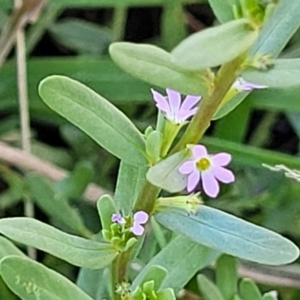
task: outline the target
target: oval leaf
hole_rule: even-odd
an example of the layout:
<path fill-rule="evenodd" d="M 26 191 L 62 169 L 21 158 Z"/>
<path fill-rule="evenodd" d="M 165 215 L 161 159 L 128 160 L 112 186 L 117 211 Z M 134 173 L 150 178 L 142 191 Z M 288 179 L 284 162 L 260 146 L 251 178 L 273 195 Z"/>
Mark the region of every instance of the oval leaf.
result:
<path fill-rule="evenodd" d="M 91 298 L 65 277 L 41 264 L 23 257 L 13 256 L 9 256 L 0 261 L 0 272 L 3 279 L 10 289 L 22 299 L 27 300 L 43 299 L 46 300 L 64 300 L 68 299 L 77 300 L 93 300 Z"/>
<path fill-rule="evenodd" d="M 181 191 L 186 187 L 186 183 L 187 177 L 181 174 L 178 169 L 181 164 L 183 163 L 187 156 L 187 152 L 184 150 L 179 152 L 172 155 L 166 159 L 151 167 L 147 173 L 147 180 L 152 183 L 152 184 L 170 192 L 173 193 Z"/>
<path fill-rule="evenodd" d="M 299 249 L 290 241 L 276 233 L 261 227 L 257 226 L 233 216 L 215 209 L 201 205 L 194 216 L 194 214 L 187 215 L 186 211 L 174 208 L 167 208 L 160 212 L 156 213 L 155 217 L 160 223 L 169 229 L 186 236 L 199 243 L 228 254 L 244 259 L 264 264 L 275 265 L 279 265 L 289 263 L 295 260 L 299 255 Z"/>
<path fill-rule="evenodd" d="M 73 265 L 95 269 L 99 269 L 110 264 L 117 255 L 117 252 L 109 244 L 99 243 L 95 241 L 89 240 L 68 234 L 61 231 L 34 219 L 18 217 L 20 218 L 5 218 L 0 220 L 0 232 L 11 239 L 29 246 L 33 247 L 51 254 L 68 262 Z"/>
<path fill-rule="evenodd" d="M 174 57 L 174 63 L 183 68 L 190 70 L 199 70 L 218 66 L 234 59 L 247 50 L 253 43 L 257 36 L 257 32 L 252 30 L 245 19 L 238 19 L 219 26 L 201 31 L 192 35 L 180 43 L 171 53 Z"/>
<path fill-rule="evenodd" d="M 39 93 L 43 100 L 49 107 L 63 116 L 86 133 L 105 149 L 124 161 L 135 165 L 146 164 L 145 155 L 145 148 L 143 136 L 126 116 L 108 101 L 83 84 L 64 76 L 50 76 L 43 80 L 39 86 Z"/>
<path fill-rule="evenodd" d="M 172 55 L 164 50 L 152 45 L 141 45 L 130 43 L 120 42 L 118 43 L 113 43 L 110 47 L 110 54 L 115 63 L 121 68 L 133 76 L 154 85 L 164 88 L 172 88 L 184 94 L 204 95 L 206 93 L 206 89 L 203 78 L 206 72 L 200 73 L 196 73 L 184 71 L 174 64 Z"/>
<path fill-rule="evenodd" d="M 153 257 L 137 276 L 134 281 L 135 284 L 139 284 L 153 266 L 159 265 L 168 271 L 167 275 L 160 288 L 161 290 L 167 288 L 173 288 L 177 292 L 183 288 L 198 271 L 215 261 L 220 254 L 219 252 L 199 244 L 183 236 L 178 236 L 174 239 L 155 256 Z"/>
<path fill-rule="evenodd" d="M 242 76 L 246 81 L 259 84 L 268 86 L 270 88 L 285 88 L 295 86 L 300 86 L 300 59 L 277 59 L 273 68 L 267 71 L 260 71 L 251 69 L 243 72 Z"/>

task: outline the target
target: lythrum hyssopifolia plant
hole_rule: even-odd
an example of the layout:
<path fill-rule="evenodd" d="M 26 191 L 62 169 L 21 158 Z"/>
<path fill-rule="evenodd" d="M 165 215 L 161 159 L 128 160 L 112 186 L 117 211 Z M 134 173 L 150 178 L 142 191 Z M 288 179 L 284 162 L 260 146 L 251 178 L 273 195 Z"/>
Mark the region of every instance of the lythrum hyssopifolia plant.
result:
<path fill-rule="evenodd" d="M 258 95 L 263 92 L 266 97 L 273 88 L 282 89 L 300 84 L 299 78 L 295 78 L 287 71 L 300 65 L 299 59 L 293 61 L 276 58 L 299 25 L 295 20 L 281 22 L 289 9 L 300 12 L 299 2 L 293 1 L 235 1 L 235 6 L 221 1 L 211 0 L 211 5 L 222 24 L 192 35 L 175 47 L 170 53 L 152 45 L 118 42 L 110 45 L 110 56 L 116 64 L 130 74 L 153 85 L 153 89 L 149 90 L 149 98 L 157 108 L 157 125 L 140 132 L 128 118 L 109 101 L 78 81 L 62 76 L 51 76 L 44 79 L 39 86 L 40 98 L 52 109 L 77 126 L 101 146 L 121 160 L 116 189 L 113 195 L 102 196 L 97 204 L 103 230 L 97 236 L 84 238 L 68 234 L 33 219 L 25 218 L 0 219 L 0 232 L 11 239 L 47 252 L 81 268 L 78 285 L 84 289 L 86 293 L 62 276 L 31 260 L 18 253 L 1 260 L 0 272 L 7 285 L 23 299 L 119 299 L 172 299 L 200 269 L 213 263 L 223 254 L 217 263 L 217 285 L 201 275 L 197 278 L 204 299 L 224 300 L 243 299 L 276 299 L 276 293 L 272 292 L 261 296 L 252 280 L 242 280 L 238 291 L 236 284 L 237 277 L 234 257 L 262 264 L 275 265 L 290 263 L 298 257 L 300 251 L 292 242 L 278 234 L 206 205 L 201 197 L 217 198 L 224 184 L 229 191 L 234 185 L 237 176 L 231 166 L 234 156 L 226 151 L 215 152 L 202 144 L 202 138 L 213 120 L 220 119 L 235 109 L 249 94 Z M 141 252 L 151 248 L 151 241 L 154 237 L 161 249 L 142 263 L 138 258 Z M 86 288 L 85 282 L 97 278 L 95 284 L 97 295 Z M 37 298 L 26 298 L 25 288 Z"/>

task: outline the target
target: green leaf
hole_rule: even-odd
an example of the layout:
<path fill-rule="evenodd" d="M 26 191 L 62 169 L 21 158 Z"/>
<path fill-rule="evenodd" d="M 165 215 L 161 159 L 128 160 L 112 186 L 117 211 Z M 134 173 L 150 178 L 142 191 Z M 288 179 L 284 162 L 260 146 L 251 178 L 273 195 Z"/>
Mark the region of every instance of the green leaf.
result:
<path fill-rule="evenodd" d="M 76 232 L 83 235 L 89 235 L 88 230 L 86 229 L 82 220 L 78 213 L 70 206 L 65 198 L 57 194 L 54 189 L 50 182 L 43 177 L 39 175 L 34 174 L 30 174 L 27 178 L 27 182 L 35 203 L 46 213 L 51 217 L 61 222 L 66 225 L 71 229 Z"/>
<path fill-rule="evenodd" d="M 240 293 L 243 299 L 244 300 L 262 300 L 262 297 L 260 292 L 257 286 L 253 280 L 249 279 L 243 279 L 240 284 Z"/>
<path fill-rule="evenodd" d="M 158 291 L 163 282 L 166 277 L 168 272 L 167 271 L 166 269 L 160 266 L 156 265 L 152 265 L 147 271 L 148 272 L 144 273 L 144 277 L 139 276 L 135 278 L 135 279 L 132 283 L 132 290 L 135 290 L 138 286 L 142 286 L 145 283 L 149 281 L 154 281 L 154 291 Z"/>
<path fill-rule="evenodd" d="M 3 279 L 10 289 L 22 299 L 27 300 L 45 299 L 50 300 L 64 300 L 68 299 L 77 300 L 93 300 L 91 298 L 65 277 L 41 264 L 23 257 L 14 256 L 10 256 L 1 260 L 0 265 L 0 272 Z"/>
<path fill-rule="evenodd" d="M 174 239 L 155 256 L 148 263 L 137 276 L 135 281 L 139 283 L 152 266 L 159 266 L 166 269 L 168 273 L 160 288 L 162 290 L 166 288 L 173 288 L 176 293 L 183 288 L 192 277 L 200 270 L 214 261 L 220 254 L 218 251 L 206 247 L 198 244 L 183 236 L 179 236 Z"/>
<path fill-rule="evenodd" d="M 269 293 L 267 293 L 263 295 L 262 300 L 277 300 L 278 298 L 272 295 L 271 292 Z"/>
<path fill-rule="evenodd" d="M 131 75 L 149 83 L 164 88 L 172 88 L 184 94 L 204 95 L 206 93 L 206 89 L 203 77 L 205 73 L 203 72 L 188 72 L 181 69 L 173 62 L 173 58 L 171 54 L 153 45 L 119 42 L 111 44 L 109 51 L 112 58 L 117 65 Z"/>
<path fill-rule="evenodd" d="M 185 69 L 192 70 L 199 70 L 217 66 L 229 62 L 243 53 L 252 45 L 257 36 L 257 32 L 252 30 L 245 19 L 239 19 L 211 28 L 201 31 L 190 36 L 179 44 L 171 53 L 174 57 L 174 63 Z"/>
<path fill-rule="evenodd" d="M 97 204 L 97 207 L 99 215 L 101 220 L 102 228 L 110 231 L 110 226 L 112 223 L 111 218 L 113 213 L 116 213 L 116 209 L 114 203 L 114 201 L 110 195 L 104 195 L 98 200 Z"/>
<path fill-rule="evenodd" d="M 13 240 L 49 253 L 74 265 L 94 269 L 100 269 L 111 263 L 113 259 L 117 256 L 117 252 L 108 244 L 100 243 L 65 233 L 61 231 L 34 219 L 18 217 L 20 218 L 4 218 L 0 220 L 0 232 L 4 235 Z"/>
<path fill-rule="evenodd" d="M 270 165 L 283 164 L 291 168 L 295 169 L 300 169 L 300 160 L 296 157 L 289 155 L 273 151 L 262 149 L 256 147 L 245 145 L 239 143 L 227 141 L 223 139 L 206 137 L 201 140 L 201 142 L 208 147 L 209 147 L 210 151 L 224 151 L 230 153 L 234 158 L 234 162 L 242 166 L 249 166 L 258 168 L 262 168 L 262 162 Z"/>
<path fill-rule="evenodd" d="M 147 136 L 146 141 L 146 151 L 148 155 L 152 160 L 156 161 L 159 159 L 161 150 L 162 142 L 162 136 L 161 132 L 157 131 L 158 130 L 154 130 Z"/>
<path fill-rule="evenodd" d="M 259 53 L 268 54 L 276 58 L 280 53 L 291 37 L 296 31 L 299 27 L 300 23 L 300 4 L 298 0 L 281 0 L 278 5 L 271 17 L 263 28 L 258 38 L 252 48 L 250 52 L 250 56 L 254 56 L 254 55 Z"/>
<path fill-rule="evenodd" d="M 245 98 L 249 95 L 249 92 L 241 92 L 235 96 L 229 101 L 222 106 L 215 114 L 212 119 L 212 120 L 216 120 L 220 119 L 224 117 L 231 112 L 238 106 L 242 103 Z"/>
<path fill-rule="evenodd" d="M 220 292 L 214 283 L 207 279 L 204 275 L 201 274 L 197 276 L 197 280 L 198 282 L 199 288 L 203 295 L 205 300 L 224 300 Z"/>
<path fill-rule="evenodd" d="M 144 138 L 131 121 L 120 111 L 105 99 L 86 86 L 79 82 L 63 76 L 50 76 L 43 80 L 39 86 L 39 92 L 41 97 L 48 106 L 66 118 L 86 133 L 104 148 L 119 158 L 127 162 L 135 165 L 146 164 L 144 146 Z"/>
<path fill-rule="evenodd" d="M 0 260 L 5 257 L 11 255 L 19 256 L 23 257 L 26 257 L 25 254 L 10 241 L 7 239 L 3 237 L 0 237 Z"/>
<path fill-rule="evenodd" d="M 144 184 L 146 180 L 146 173 L 149 167 L 141 167 L 135 166 L 128 164 L 121 160 L 118 177 L 116 189 L 114 198 L 117 209 L 123 211 L 125 215 L 131 214 L 133 207 Z"/>
<path fill-rule="evenodd" d="M 188 152 L 184 150 L 174 154 L 158 163 L 149 169 L 146 176 L 148 181 L 152 183 L 152 184 L 170 192 L 173 193 L 181 191 L 186 187 L 186 177 L 180 173 L 178 169 L 187 157 Z"/>
<path fill-rule="evenodd" d="M 49 31 L 54 38 L 62 45 L 67 48 L 83 54 L 100 55 L 107 51 L 108 47 L 111 42 L 111 35 L 107 30 L 100 26 L 94 23 L 78 19 L 72 19 L 68 18 L 61 21 L 52 25 L 49 29 Z"/>
<path fill-rule="evenodd" d="M 101 269 L 95 270 L 83 268 L 81 268 L 77 279 L 76 285 L 86 293 L 94 299 L 100 300 L 111 299 L 109 298 L 107 289 L 109 289 L 110 285 L 110 277 L 108 268 Z"/>
<path fill-rule="evenodd" d="M 215 209 L 201 205 L 195 214 L 188 215 L 186 211 L 175 208 L 165 208 L 161 211 L 155 214 L 156 219 L 167 228 L 188 237 L 194 241 L 222 252 L 231 255 L 244 259 L 264 264 L 275 265 L 285 264 L 294 261 L 299 255 L 299 249 L 290 241 L 276 233 Z"/>
<path fill-rule="evenodd" d="M 167 289 L 165 289 L 157 293 L 157 300 L 176 300 L 176 295 L 175 297 L 174 290 L 169 288 Z"/>
<path fill-rule="evenodd" d="M 92 181 L 93 175 L 93 167 L 91 163 L 86 161 L 82 161 L 82 162 L 77 163 L 74 169 L 71 174 L 67 177 L 58 182 L 55 188 L 56 188 L 57 193 L 58 193 L 65 198 L 79 198 L 84 192 L 89 183 Z"/>
<path fill-rule="evenodd" d="M 233 10 L 232 5 L 233 7 L 233 3 L 231 4 L 230 2 L 235 2 L 237 1 L 227 0 L 208 0 L 209 3 L 214 13 L 220 22 L 223 23 L 230 21 L 234 19 Z"/>
<path fill-rule="evenodd" d="M 238 280 L 237 267 L 236 260 L 233 256 L 223 255 L 218 259 L 216 269 L 216 283 L 223 296 L 224 300 L 232 300 L 237 291 L 237 284 Z"/>
<path fill-rule="evenodd" d="M 241 75 L 246 81 L 259 84 L 265 85 L 271 88 L 285 88 L 295 86 L 300 86 L 300 59 L 277 59 L 273 68 L 269 70 L 265 71 L 260 71 L 252 69 L 246 71 Z M 255 91 L 256 95 L 260 91 Z"/>

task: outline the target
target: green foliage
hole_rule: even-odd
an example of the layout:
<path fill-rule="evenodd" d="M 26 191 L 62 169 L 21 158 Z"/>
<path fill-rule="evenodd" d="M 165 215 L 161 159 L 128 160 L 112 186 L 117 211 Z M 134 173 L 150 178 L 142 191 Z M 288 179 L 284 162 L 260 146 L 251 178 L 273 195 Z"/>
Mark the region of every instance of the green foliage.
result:
<path fill-rule="evenodd" d="M 116 156 L 127 162 L 135 165 L 142 164 L 146 164 L 144 153 L 144 141 L 142 136 L 131 122 L 125 115 L 106 100 L 84 85 L 74 80 L 61 76 L 53 76 L 47 78 L 42 81 L 39 87 L 39 93 L 47 105 L 54 110 L 58 112 L 85 132 L 104 148 Z"/>
<path fill-rule="evenodd" d="M 224 298 L 222 296 L 222 295 L 214 283 L 209 280 L 203 275 L 198 275 L 197 279 L 198 281 L 199 288 L 202 293 L 205 300 L 224 300 Z"/>
<path fill-rule="evenodd" d="M 237 280 L 238 282 L 237 266 L 236 259 L 233 257 L 225 255 L 223 255 L 217 260 L 216 271 L 216 283 L 223 296 L 224 300 L 232 300 L 237 291 Z M 199 282 L 199 277 L 198 280 Z"/>
<path fill-rule="evenodd" d="M 94 269 L 100 269 L 111 263 L 113 259 L 117 256 L 117 252 L 108 244 L 101 243 L 94 241 L 85 239 L 65 233 L 34 219 L 18 217 L 20 218 L 5 218 L 0 220 L 0 232 L 6 236 L 13 240 L 46 252 L 64 260 L 74 265 Z"/>
<path fill-rule="evenodd" d="M 153 184 L 168 191 L 172 193 L 182 191 L 186 186 L 186 177 L 179 173 L 178 168 L 186 159 L 188 155 L 188 151 L 184 150 L 174 154 L 150 168 L 147 174 L 147 180 Z"/>
<path fill-rule="evenodd" d="M 249 279 L 243 279 L 240 284 L 240 293 L 243 299 L 246 300 L 262 300 L 262 297 L 260 292 L 253 280 Z"/>
<path fill-rule="evenodd" d="M 183 236 L 179 236 L 174 239 L 155 256 L 148 263 L 137 276 L 134 282 L 141 282 L 142 280 L 153 266 L 158 266 L 162 267 L 168 271 L 167 276 L 162 284 L 161 289 L 169 287 L 173 288 L 177 292 L 195 275 L 197 271 L 205 267 L 215 260 L 220 254 L 218 251 L 209 248 L 198 244 Z"/>
<path fill-rule="evenodd" d="M 185 94 L 191 94 L 202 95 L 206 93 L 206 88 L 204 78 L 206 72 L 195 72 L 187 71 L 177 66 L 173 57 L 171 54 L 155 46 L 146 44 L 142 45 L 124 42 L 117 43 L 113 43 L 110 47 L 109 51 L 112 58 L 118 66 L 131 75 L 151 84 L 164 88 L 171 88 Z"/>
<path fill-rule="evenodd" d="M 51 217 L 61 222 L 66 225 L 72 230 L 84 236 L 89 234 L 87 229 L 85 227 L 82 220 L 77 211 L 68 204 L 67 199 L 62 196 L 56 192 L 53 186 L 44 178 L 38 175 L 30 174 L 27 179 L 27 182 L 35 203 L 45 212 Z M 65 212 L 62 215 L 61 212 Z"/>
<path fill-rule="evenodd" d="M 214 13 L 217 17 L 220 22 L 223 23 L 230 21 L 234 19 L 233 8 L 233 3 L 236 3 L 237 1 L 238 0 L 231 1 L 233 0 L 209 0 L 209 3 Z"/>
<path fill-rule="evenodd" d="M 186 211 L 175 208 L 167 208 L 155 214 L 155 218 L 163 225 L 169 229 L 188 237 L 194 241 L 225 253 L 249 260 L 265 264 L 278 265 L 288 263 L 296 259 L 299 254 L 298 248 L 291 242 L 285 238 L 277 234 L 262 227 L 257 226 L 225 213 L 212 208 L 201 205 L 195 214 L 187 215 Z"/>
<path fill-rule="evenodd" d="M 48 268 L 41 264 L 23 257 L 15 256 L 9 256 L 4 258 L 0 262 L 0 272 L 2 277 L 11 290 L 24 300 L 46 299 L 49 300 L 63 300 L 67 299 L 82 300 L 93 300 L 70 281 L 60 274 Z"/>
<path fill-rule="evenodd" d="M 257 36 L 257 32 L 252 30 L 245 19 L 231 21 L 221 26 L 217 26 L 213 28 L 210 28 L 190 36 L 173 49 L 172 54 L 174 57 L 174 62 L 182 68 L 193 71 L 207 69 L 205 68 L 215 67 L 228 62 L 239 56 L 249 48 L 253 43 Z"/>
<path fill-rule="evenodd" d="M 119 171 L 115 195 L 114 199 L 118 210 L 122 210 L 126 214 L 130 214 L 140 192 L 146 180 L 146 173 L 148 169 L 147 167 L 141 167 L 135 166 L 128 164 L 121 160 Z"/>
<path fill-rule="evenodd" d="M 50 32 L 56 40 L 67 48 L 83 54 L 100 55 L 106 52 L 111 41 L 111 34 L 106 30 L 98 25 L 78 19 L 69 19 L 53 24 L 50 28 Z"/>

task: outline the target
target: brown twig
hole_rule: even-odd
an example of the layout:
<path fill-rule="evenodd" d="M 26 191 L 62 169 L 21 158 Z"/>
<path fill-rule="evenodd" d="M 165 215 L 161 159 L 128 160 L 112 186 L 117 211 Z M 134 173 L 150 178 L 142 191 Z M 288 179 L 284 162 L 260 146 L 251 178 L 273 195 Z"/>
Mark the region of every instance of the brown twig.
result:
<path fill-rule="evenodd" d="M 27 172 L 32 171 L 44 176 L 49 179 L 56 182 L 61 180 L 70 174 L 67 171 L 41 159 L 31 154 L 25 152 L 20 149 L 15 148 L 8 145 L 0 141 L 0 161 L 2 161 L 17 168 L 21 169 Z M 84 194 L 84 198 L 90 203 L 95 204 L 98 199 L 104 194 L 110 193 L 95 184 L 91 183 L 88 186 Z"/>

